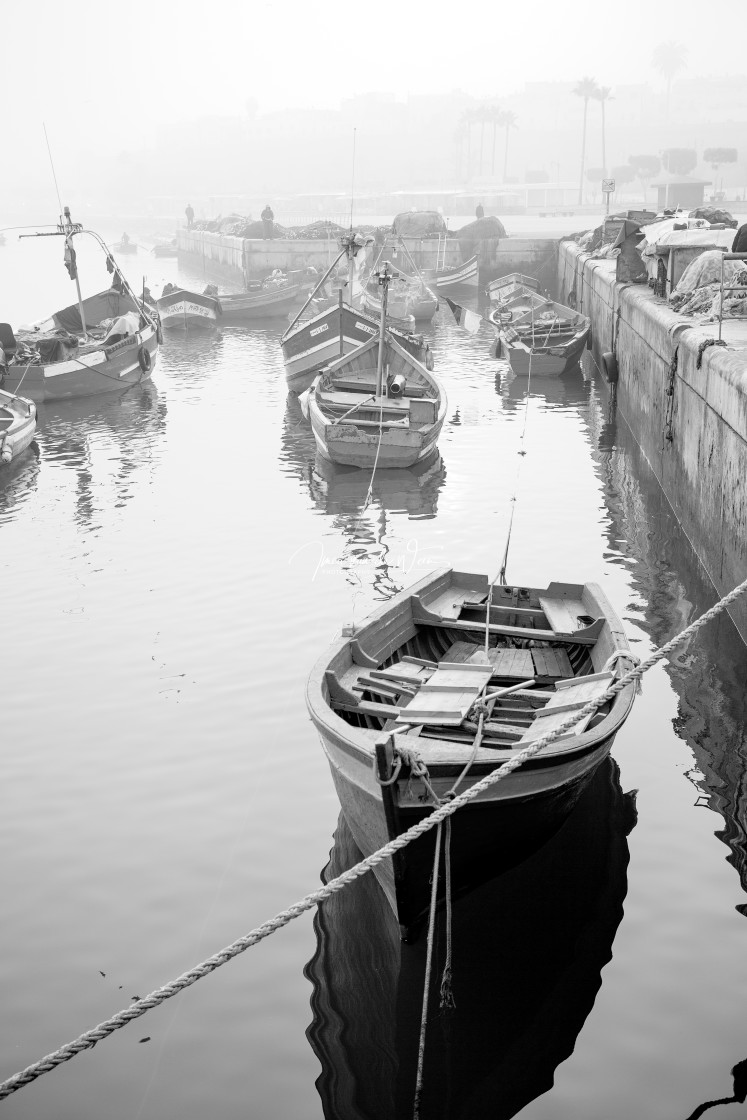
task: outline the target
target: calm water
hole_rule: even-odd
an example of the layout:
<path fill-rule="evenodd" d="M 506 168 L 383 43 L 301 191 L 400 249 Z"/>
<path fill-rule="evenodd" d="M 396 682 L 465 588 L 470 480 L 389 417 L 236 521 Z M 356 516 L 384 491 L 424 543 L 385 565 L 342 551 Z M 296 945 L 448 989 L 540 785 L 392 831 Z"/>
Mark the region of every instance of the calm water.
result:
<path fill-rule="evenodd" d="M 438 564 L 497 573 L 514 493 L 518 496 L 508 572 L 518 583 L 594 579 L 603 583 L 641 656 L 670 637 L 712 602 L 713 595 L 594 368 L 527 388 L 488 356 L 488 335 L 463 336 L 441 310 L 431 338 L 450 403 L 437 465 L 378 478 L 371 508 L 360 518 L 369 476 L 317 465 L 311 435 L 294 400 L 286 400 L 277 326 L 166 339 L 151 384 L 83 401 L 42 407 L 36 447 L 0 477 L 3 594 L 0 986 L 1 1074 L 9 1075 L 220 948 L 316 887 L 332 852 L 332 869 L 355 858 L 302 696 L 308 668 L 341 625 Z M 481 890 L 457 915 L 454 965 L 457 1014 L 453 1024 L 433 1023 L 424 1116 L 520 1116 L 525 1120 L 684 1120 L 703 1102 L 732 1096 L 731 1068 L 747 1057 L 743 1007 L 747 989 L 745 652 L 726 619 L 668 665 L 651 672 L 604 773 L 556 843 L 514 876 Z M 400 948 L 373 879 L 315 919 L 309 914 L 198 985 L 5 1102 L 9 1120 L 170 1120 L 175 1117 L 379 1118 L 408 1115 L 423 945 Z M 2 319 L 30 321 L 73 299 L 57 241 L 0 248 Z M 176 275 L 176 263 L 141 254 L 125 262 L 132 281 Z M 745 1105 L 723 1104 L 719 1117 L 745 1116 Z M 525 423 L 527 456 L 517 455 Z"/>

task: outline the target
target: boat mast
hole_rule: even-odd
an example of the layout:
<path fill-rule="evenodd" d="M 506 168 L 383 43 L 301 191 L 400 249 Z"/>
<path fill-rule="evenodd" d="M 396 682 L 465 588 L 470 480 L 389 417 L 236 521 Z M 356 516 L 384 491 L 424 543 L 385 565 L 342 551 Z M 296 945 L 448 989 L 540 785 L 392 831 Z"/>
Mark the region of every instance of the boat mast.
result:
<path fill-rule="evenodd" d="M 72 222 L 69 206 L 65 206 L 61 219 L 60 227 L 65 234 L 66 240 L 66 246 L 70 251 L 72 255 L 72 274 L 75 280 L 82 331 L 84 341 L 87 341 L 87 330 L 77 266 L 77 262 L 72 243 L 72 237 L 74 233 L 81 230 L 76 230 Z"/>
<path fill-rule="evenodd" d="M 388 262 L 385 262 L 384 269 L 377 274 L 379 285 L 382 289 L 381 310 L 376 387 L 376 396 L 380 397 L 383 392 L 383 367 L 385 344 L 385 328 L 388 287 L 391 277 L 388 271 Z"/>

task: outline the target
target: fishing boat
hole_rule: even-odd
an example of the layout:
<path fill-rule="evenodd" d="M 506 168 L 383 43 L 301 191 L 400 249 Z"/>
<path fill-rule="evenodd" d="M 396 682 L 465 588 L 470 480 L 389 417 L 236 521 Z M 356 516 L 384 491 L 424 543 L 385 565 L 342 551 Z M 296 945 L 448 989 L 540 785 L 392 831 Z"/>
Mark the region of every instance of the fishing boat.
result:
<path fill-rule="evenodd" d="M 156 302 L 162 326 L 166 329 L 177 329 L 184 330 L 216 327 L 221 310 L 221 303 L 218 298 L 204 293 L 195 293 L 174 285 L 167 284 Z"/>
<path fill-rule="evenodd" d="M 257 282 L 248 287 L 246 291 L 238 293 L 220 293 L 218 297 L 221 309 L 221 321 L 223 325 L 238 325 L 252 320 L 286 316 L 294 305 L 298 303 L 308 289 L 307 285 L 300 282 L 292 283 L 285 280 L 281 282 L 271 281 Z"/>
<path fill-rule="evenodd" d="M 499 350 L 509 360 L 513 373 L 520 375 L 557 376 L 577 366 L 590 334 L 591 323 L 588 317 L 553 300 L 544 300 L 539 306 L 509 308 L 504 311 L 491 318 L 498 331 Z"/>
<path fill-rule="evenodd" d="M 319 370 L 337 358 L 351 352 L 378 334 L 378 320 L 361 309 L 362 289 L 359 279 L 358 257 L 365 253 L 367 243 L 361 236 L 351 233 L 342 238 L 342 249 L 312 290 L 307 299 L 282 335 L 281 341 L 288 391 L 300 395 L 311 385 Z M 398 326 L 390 322 L 388 328 L 391 335 L 404 349 L 429 370 L 433 369 L 433 355 L 423 336 L 408 329 L 414 322 Z M 326 296 L 326 285 L 343 259 L 347 259 L 347 279 L 344 287 L 340 287 L 334 300 Z"/>
<path fill-rule="evenodd" d="M 113 391 L 150 378 L 157 353 L 160 333 L 157 318 L 147 304 L 135 295 L 108 248 L 98 234 L 73 221 L 66 206 L 55 232 L 24 234 L 20 237 L 59 236 L 65 240 L 65 266 L 76 285 L 78 302 L 52 314 L 50 318 L 14 332 L 8 324 L 3 324 L 1 345 L 5 356 L 3 387 L 7 392 L 21 392 L 35 402 L 55 400 Z M 74 241 L 81 236 L 90 236 L 105 254 L 107 270 L 113 275 L 112 288 L 82 299 Z"/>
<path fill-rule="evenodd" d="M 178 248 L 176 238 L 169 240 L 157 242 L 151 251 L 157 258 L 172 258 L 178 256 Z"/>
<path fill-rule="evenodd" d="M 413 276 L 392 265 L 390 261 L 382 262 L 386 263 L 391 273 L 391 290 L 388 297 L 389 303 L 389 315 L 401 319 L 411 316 L 416 321 L 430 322 L 438 308 L 438 298 L 419 275 Z M 373 272 L 370 280 L 364 289 L 362 302 L 364 308 L 372 314 L 378 317 L 381 311 L 381 292 L 375 282 L 376 272 Z"/>
<path fill-rule="evenodd" d="M 0 466 L 8 464 L 19 456 L 32 442 L 36 428 L 37 416 L 35 404 L 31 400 L 0 390 Z M 0 364 L 0 374 L 3 369 Z"/>
<path fill-rule="evenodd" d="M 310 421 L 319 454 L 337 464 L 360 467 L 407 468 L 427 458 L 435 448 L 445 418 L 446 398 L 436 377 L 407 352 L 386 328 L 387 287 L 391 276 L 386 267 L 380 275 L 382 294 L 379 335 L 322 370 L 300 402 Z"/>
<path fill-rule="evenodd" d="M 527 289 L 539 292 L 540 284 L 536 278 L 516 272 L 512 272 L 494 280 L 488 285 L 487 292 L 491 302 L 505 303 L 515 292 L 523 292 Z"/>
<path fill-rule="evenodd" d="M 428 286 L 438 294 L 448 294 L 454 292 L 467 293 L 468 290 L 476 291 L 478 284 L 479 269 L 478 258 L 476 254 L 471 257 L 466 261 L 456 264 L 446 265 L 444 258 L 446 249 L 446 238 L 442 242 L 440 238 L 437 250 L 437 263 L 435 268 L 427 269 L 421 269 L 421 275 Z"/>
<path fill-rule="evenodd" d="M 329 762 L 342 809 L 361 853 L 367 856 L 423 818 L 457 786 L 460 792 L 487 775 L 530 743 L 559 726 L 588 701 L 601 695 L 633 660 L 622 625 L 597 584 L 552 583 L 545 589 L 490 584 L 487 577 L 441 568 L 395 596 L 357 627 L 348 627 L 319 660 L 308 678 L 306 702 Z M 610 749 L 632 706 L 635 690 L 632 683 L 525 764 L 458 811 L 452 821 L 451 859 L 455 883 L 466 883 L 486 861 L 496 872 L 519 861 L 558 829 Z M 415 932 L 427 908 L 434 843 L 432 831 L 417 839 L 374 870 L 406 938 Z M 479 738 L 478 706 L 485 717 Z"/>
<path fill-rule="evenodd" d="M 123 234 L 121 240 L 117 243 L 111 246 L 112 250 L 121 254 L 133 254 L 138 252 L 138 245 L 130 239 L 127 234 Z"/>

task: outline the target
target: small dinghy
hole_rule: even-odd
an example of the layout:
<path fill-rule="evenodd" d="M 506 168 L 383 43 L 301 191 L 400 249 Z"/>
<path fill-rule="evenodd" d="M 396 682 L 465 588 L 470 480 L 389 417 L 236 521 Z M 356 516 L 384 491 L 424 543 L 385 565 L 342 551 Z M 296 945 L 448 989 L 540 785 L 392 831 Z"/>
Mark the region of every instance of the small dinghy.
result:
<path fill-rule="evenodd" d="M 318 450 L 324 458 L 339 464 L 361 467 L 408 468 L 427 458 L 435 448 L 446 414 L 446 397 L 436 377 L 407 352 L 386 328 L 387 301 L 386 292 L 390 275 L 386 268 L 381 274 L 382 290 L 379 335 L 322 370 L 301 400 L 302 407 L 311 423 Z"/>
<path fill-rule="evenodd" d="M 8 464 L 19 456 L 33 441 L 37 420 L 36 406 L 31 400 L 0 390 L 0 466 Z"/>
<path fill-rule="evenodd" d="M 487 294 L 492 302 L 503 303 L 517 292 L 522 292 L 527 289 L 539 292 L 539 281 L 535 278 L 516 272 L 512 272 L 494 280 L 487 286 Z"/>
<path fill-rule="evenodd" d="M 491 314 L 490 319 L 498 331 L 498 344 L 504 356 L 508 358 L 513 372 L 518 375 L 559 376 L 577 365 L 588 339 L 591 327 L 589 318 L 555 301 L 545 299 L 540 305 L 527 307 L 519 303 L 513 309 L 509 307 L 501 312 Z"/>
<path fill-rule="evenodd" d="M 161 323 L 164 329 L 178 329 L 185 330 L 215 327 L 221 312 L 221 304 L 218 298 L 204 293 L 191 292 L 167 283 L 161 296 L 156 302 Z"/>
<path fill-rule="evenodd" d="M 326 752 L 343 812 L 360 850 L 366 857 L 427 815 L 457 786 L 459 793 L 496 769 L 528 744 L 556 728 L 591 699 L 599 697 L 634 660 L 620 622 L 597 584 L 551 583 L 546 589 L 493 585 L 485 577 L 442 568 L 392 598 L 359 626 L 346 628 L 312 670 L 307 685 L 307 705 Z M 451 860 L 455 890 L 520 863 L 559 828 L 609 751 L 633 704 L 635 688 L 631 683 L 517 770 L 459 810 L 452 819 Z M 432 830 L 374 869 L 406 938 L 416 932 L 428 906 L 435 839 Z M 483 735 L 477 740 L 479 706 L 484 714 Z"/>

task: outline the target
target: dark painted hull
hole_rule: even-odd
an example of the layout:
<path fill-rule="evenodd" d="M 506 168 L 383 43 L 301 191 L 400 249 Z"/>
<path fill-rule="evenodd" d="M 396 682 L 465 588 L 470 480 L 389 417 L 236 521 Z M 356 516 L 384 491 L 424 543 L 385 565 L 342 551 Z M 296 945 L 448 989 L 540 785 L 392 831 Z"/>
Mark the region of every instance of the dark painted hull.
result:
<path fill-rule="evenodd" d="M 457 899 L 453 914 L 453 987 L 456 1009 L 448 1014 L 438 1012 L 438 989 L 445 960 L 443 917 L 439 918 L 433 960 L 432 1014 L 428 1021 L 421 1114 L 451 1120 L 472 1116 L 508 1120 L 552 1087 L 555 1070 L 573 1051 L 578 1035 L 593 1007 L 623 912 L 629 855 L 627 836 L 635 822 L 634 796 L 622 794 L 617 767 L 609 759 L 602 764 L 561 830 L 520 865 Z M 401 945 L 395 920 L 370 873 L 322 903 L 315 918 L 317 950 L 305 971 L 313 986 L 313 1020 L 306 1034 L 322 1068 L 317 1084 L 326 1120 L 408 1120 L 412 1117 L 426 948 L 424 936 L 415 945 Z M 324 877 L 327 881 L 357 863 L 361 855 L 342 817 Z"/>

